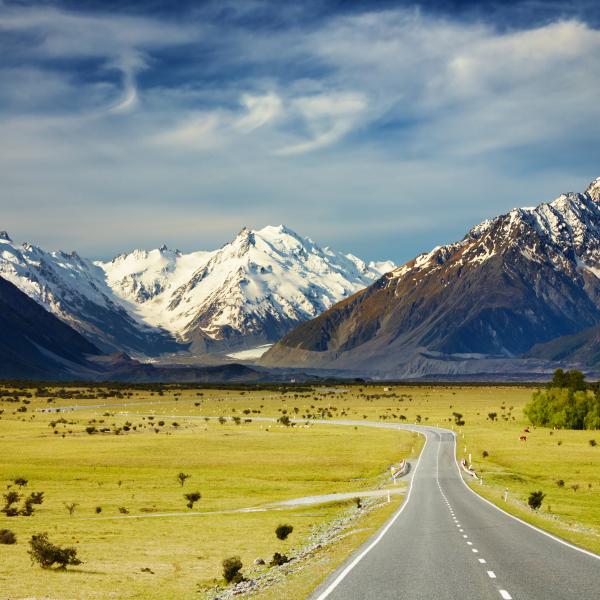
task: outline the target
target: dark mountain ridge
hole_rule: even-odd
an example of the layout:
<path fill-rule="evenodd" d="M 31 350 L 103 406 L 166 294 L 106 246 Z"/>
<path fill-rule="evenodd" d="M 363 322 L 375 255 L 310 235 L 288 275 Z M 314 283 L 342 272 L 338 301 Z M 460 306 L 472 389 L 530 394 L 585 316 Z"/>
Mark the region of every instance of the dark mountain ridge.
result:
<path fill-rule="evenodd" d="M 333 368 L 377 373 L 384 376 L 409 376 L 483 370 L 492 372 L 549 369 L 554 365 L 544 363 L 557 354 L 535 352 L 526 360 L 520 358 L 534 346 L 576 334 L 600 323 L 600 177 L 582 194 L 569 193 L 535 208 L 519 208 L 474 227 L 461 241 L 433 249 L 385 275 L 368 288 L 335 305 L 315 319 L 300 325 L 287 335 L 262 358 L 261 365 L 270 366 Z M 572 360 L 568 353 L 559 360 Z"/>

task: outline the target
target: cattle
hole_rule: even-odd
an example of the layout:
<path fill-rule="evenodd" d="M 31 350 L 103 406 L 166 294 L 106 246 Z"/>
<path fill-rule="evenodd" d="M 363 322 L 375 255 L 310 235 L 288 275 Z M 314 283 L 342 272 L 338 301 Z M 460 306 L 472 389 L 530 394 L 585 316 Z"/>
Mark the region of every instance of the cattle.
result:
<path fill-rule="evenodd" d="M 524 435 L 521 435 L 519 438 L 519 440 L 525 442 L 527 439 L 528 438 Z"/>

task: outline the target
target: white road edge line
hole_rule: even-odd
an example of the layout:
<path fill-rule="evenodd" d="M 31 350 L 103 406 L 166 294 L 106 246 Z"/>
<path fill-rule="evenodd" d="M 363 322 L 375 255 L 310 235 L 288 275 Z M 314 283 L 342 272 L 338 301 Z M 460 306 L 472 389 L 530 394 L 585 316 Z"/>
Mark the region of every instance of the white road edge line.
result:
<path fill-rule="evenodd" d="M 511 514 L 480 495 L 467 484 L 462 476 L 456 456 L 456 450 L 457 446 L 456 441 L 456 433 L 452 432 L 454 437 L 455 447 L 455 465 L 459 474 L 459 478 L 465 487 L 473 494 L 482 501 L 486 503 L 505 515 L 539 533 L 565 546 L 596 559 L 600 561 L 600 556 L 590 551 L 586 550 L 568 542 L 525 521 Z"/>
<path fill-rule="evenodd" d="M 424 435 L 426 440 L 421 452 L 410 481 L 409 489 L 405 499 L 402 505 L 369 546 L 362 551 L 351 563 L 347 565 L 334 581 L 315 599 L 318 600 L 325 600 L 345 578 L 348 574 L 380 541 L 400 516 L 408 504 L 411 496 L 415 476 L 420 465 L 421 459 L 425 452 L 425 448 L 429 442 L 429 435 L 433 434 L 440 435 L 438 432 L 428 431 L 426 434 L 417 430 L 417 433 Z"/>

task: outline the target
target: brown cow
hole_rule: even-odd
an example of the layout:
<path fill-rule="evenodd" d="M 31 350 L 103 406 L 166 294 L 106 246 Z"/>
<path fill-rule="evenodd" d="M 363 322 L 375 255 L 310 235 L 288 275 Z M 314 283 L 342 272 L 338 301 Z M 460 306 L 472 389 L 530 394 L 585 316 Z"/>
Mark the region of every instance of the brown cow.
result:
<path fill-rule="evenodd" d="M 527 439 L 528 438 L 524 435 L 521 435 L 519 438 L 520 441 L 524 441 L 524 443 Z"/>

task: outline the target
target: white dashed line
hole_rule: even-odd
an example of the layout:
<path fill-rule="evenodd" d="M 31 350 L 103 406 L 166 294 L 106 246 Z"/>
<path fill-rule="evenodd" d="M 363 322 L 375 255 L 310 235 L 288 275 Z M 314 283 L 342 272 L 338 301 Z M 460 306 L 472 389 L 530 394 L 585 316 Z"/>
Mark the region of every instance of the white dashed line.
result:
<path fill-rule="evenodd" d="M 499 592 L 501 596 L 504 600 L 512 600 L 512 596 L 505 590 L 499 590 Z"/>
<path fill-rule="evenodd" d="M 472 550 L 473 553 L 478 553 L 478 550 L 474 548 Z"/>
<path fill-rule="evenodd" d="M 482 558 L 480 558 L 478 559 L 479 563 L 484 564 L 486 564 L 486 560 Z"/>
<path fill-rule="evenodd" d="M 493 579 L 497 578 L 496 577 L 495 573 L 492 571 L 487 571 L 488 576 Z"/>

